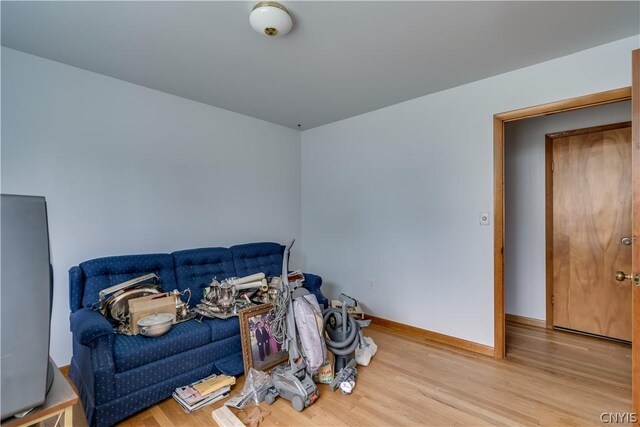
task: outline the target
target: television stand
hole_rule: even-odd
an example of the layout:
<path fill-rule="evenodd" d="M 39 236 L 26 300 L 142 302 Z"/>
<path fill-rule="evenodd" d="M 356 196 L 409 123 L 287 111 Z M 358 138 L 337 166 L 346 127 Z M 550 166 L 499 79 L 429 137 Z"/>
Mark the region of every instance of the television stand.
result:
<path fill-rule="evenodd" d="M 21 418 L 13 417 L 9 418 L 2 422 L 1 427 L 15 427 L 32 425 L 53 417 L 63 417 L 63 427 L 71 427 L 73 424 L 73 407 L 78 401 L 78 396 L 67 380 L 63 375 L 55 365 L 53 383 L 51 388 L 46 396 L 44 404 L 36 408 Z"/>

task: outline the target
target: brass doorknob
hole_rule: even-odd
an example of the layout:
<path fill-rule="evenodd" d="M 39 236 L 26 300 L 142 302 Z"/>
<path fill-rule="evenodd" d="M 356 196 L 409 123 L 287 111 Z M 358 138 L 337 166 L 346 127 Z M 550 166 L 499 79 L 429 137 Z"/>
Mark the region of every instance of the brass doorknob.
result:
<path fill-rule="evenodd" d="M 622 271 L 616 271 L 615 275 L 615 279 L 622 282 L 623 281 L 629 279 L 629 280 L 632 279 L 632 276 L 627 274 Z"/>
<path fill-rule="evenodd" d="M 627 274 L 622 271 L 616 271 L 615 275 L 615 279 L 618 281 L 622 282 L 625 280 L 631 280 L 633 286 L 640 287 L 640 274 Z"/>

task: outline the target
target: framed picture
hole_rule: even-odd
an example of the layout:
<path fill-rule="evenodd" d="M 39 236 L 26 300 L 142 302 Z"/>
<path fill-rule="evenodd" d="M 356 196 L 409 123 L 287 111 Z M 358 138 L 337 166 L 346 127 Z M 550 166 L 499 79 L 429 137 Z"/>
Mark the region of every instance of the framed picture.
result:
<path fill-rule="evenodd" d="M 275 339 L 272 332 L 272 323 L 274 319 L 273 304 L 269 303 L 248 308 L 239 312 L 240 327 L 244 366 L 245 374 L 248 373 L 250 368 L 263 371 L 267 371 L 276 366 L 288 360 L 288 353 Z"/>

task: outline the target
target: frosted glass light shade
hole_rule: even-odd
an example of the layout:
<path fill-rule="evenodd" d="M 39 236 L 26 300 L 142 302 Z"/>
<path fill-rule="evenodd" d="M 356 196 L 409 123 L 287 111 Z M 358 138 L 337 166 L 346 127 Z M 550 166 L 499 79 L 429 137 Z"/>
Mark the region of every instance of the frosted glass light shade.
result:
<path fill-rule="evenodd" d="M 270 37 L 278 37 L 283 36 L 291 30 L 292 26 L 292 19 L 285 7 L 275 2 L 260 2 L 255 6 L 250 15 L 250 24 L 257 32 Z"/>

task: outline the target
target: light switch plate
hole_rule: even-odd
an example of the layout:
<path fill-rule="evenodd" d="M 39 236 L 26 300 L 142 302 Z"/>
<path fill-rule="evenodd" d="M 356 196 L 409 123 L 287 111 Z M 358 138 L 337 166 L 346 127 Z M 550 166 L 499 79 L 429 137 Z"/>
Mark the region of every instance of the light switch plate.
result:
<path fill-rule="evenodd" d="M 479 216 L 480 220 L 480 225 L 490 225 L 490 213 L 488 212 L 481 212 Z"/>

